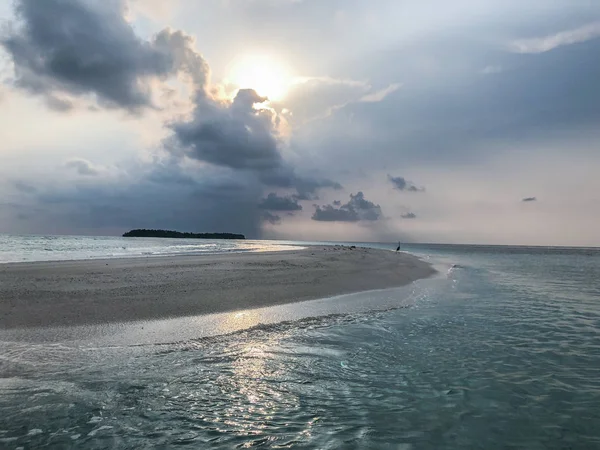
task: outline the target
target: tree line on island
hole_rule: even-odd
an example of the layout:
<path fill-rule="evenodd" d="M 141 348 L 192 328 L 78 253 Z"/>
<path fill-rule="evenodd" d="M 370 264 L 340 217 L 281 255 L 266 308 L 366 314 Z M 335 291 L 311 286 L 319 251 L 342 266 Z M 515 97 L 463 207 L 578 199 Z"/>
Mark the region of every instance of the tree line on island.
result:
<path fill-rule="evenodd" d="M 204 239 L 245 239 L 244 234 L 222 233 L 199 233 L 181 232 L 169 230 L 141 229 L 134 229 L 123 234 L 123 237 L 147 237 L 170 238 Z"/>

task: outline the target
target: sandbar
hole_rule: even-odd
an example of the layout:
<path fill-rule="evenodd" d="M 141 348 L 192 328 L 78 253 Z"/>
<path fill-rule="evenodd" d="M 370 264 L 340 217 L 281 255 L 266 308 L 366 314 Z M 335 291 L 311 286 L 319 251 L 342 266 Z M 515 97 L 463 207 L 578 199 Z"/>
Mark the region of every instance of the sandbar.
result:
<path fill-rule="evenodd" d="M 11 328 L 81 325 L 172 318 L 254 308 L 321 298 L 342 294 L 401 286 L 436 273 L 431 265 L 409 254 L 382 250 L 336 246 L 310 247 L 300 250 L 273 252 L 256 252 L 200 255 L 0 264 L 0 328 Z"/>

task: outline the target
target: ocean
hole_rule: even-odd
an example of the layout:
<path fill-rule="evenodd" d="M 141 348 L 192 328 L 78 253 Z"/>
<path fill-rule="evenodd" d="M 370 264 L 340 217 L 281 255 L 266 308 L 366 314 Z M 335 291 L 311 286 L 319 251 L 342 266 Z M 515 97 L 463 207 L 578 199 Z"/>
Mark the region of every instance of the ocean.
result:
<path fill-rule="evenodd" d="M 134 238 L 95 236 L 19 236 L 0 234 L 0 263 L 93 259 L 143 257 L 206 254 L 214 254 L 232 252 L 261 251 L 274 251 L 290 249 L 294 244 L 277 241 L 181 239 L 147 238 Z"/>
<path fill-rule="evenodd" d="M 600 249 L 406 245 L 403 249 L 433 263 L 439 274 L 405 287 L 214 316 L 99 327 L 33 330 L 0 330 L 0 448 L 150 448 L 451 449 L 600 449 Z M 55 259 L 82 257 L 118 257 L 121 238 L 56 238 L 66 250 Z M 212 243 L 126 241 L 130 253 L 175 253 L 172 246 L 200 246 Z M 58 253 L 35 246 L 30 253 L 23 252 L 0 248 L 3 260 L 53 259 Z M 254 241 L 254 250 L 281 243 Z M 70 239 L 84 239 L 86 248 L 80 250 Z M 238 243 L 219 244 L 236 252 Z M 392 244 L 368 244 L 376 247 L 393 248 Z"/>

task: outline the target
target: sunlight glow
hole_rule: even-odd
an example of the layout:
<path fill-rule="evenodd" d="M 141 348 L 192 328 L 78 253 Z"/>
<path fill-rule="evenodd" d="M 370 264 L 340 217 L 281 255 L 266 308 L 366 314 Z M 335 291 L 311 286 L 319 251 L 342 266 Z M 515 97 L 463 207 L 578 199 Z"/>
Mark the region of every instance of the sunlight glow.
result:
<path fill-rule="evenodd" d="M 267 56 L 255 55 L 247 55 L 234 60 L 229 69 L 226 82 L 234 85 L 239 89 L 253 89 L 260 95 L 266 97 L 273 102 L 282 99 L 285 95 L 289 87 L 292 83 L 292 79 L 288 69 L 281 63 Z"/>

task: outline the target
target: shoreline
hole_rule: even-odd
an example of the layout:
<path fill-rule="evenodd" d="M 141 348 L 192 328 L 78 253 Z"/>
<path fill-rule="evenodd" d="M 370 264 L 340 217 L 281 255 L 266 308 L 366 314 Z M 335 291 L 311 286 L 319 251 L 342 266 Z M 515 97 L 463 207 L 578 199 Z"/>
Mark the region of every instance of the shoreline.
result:
<path fill-rule="evenodd" d="M 0 327 L 7 329 L 37 327 L 92 325 L 193 316 L 291 303 L 371 290 L 398 287 L 432 275 L 436 272 L 431 265 L 410 254 L 363 248 L 320 246 L 294 250 L 192 255 L 156 256 L 83 260 L 22 262 L 0 264 Z"/>
<path fill-rule="evenodd" d="M 111 262 L 122 260 L 140 260 L 147 261 L 157 259 L 162 259 L 194 257 L 196 258 L 217 256 L 220 255 L 233 255 L 251 253 L 251 254 L 284 253 L 290 253 L 305 250 L 312 246 L 288 245 L 281 245 L 290 249 L 278 250 L 262 250 L 246 249 L 211 252 L 207 251 L 189 252 L 184 253 L 180 252 L 157 254 L 122 256 L 103 256 L 87 258 L 59 259 L 9 261 L 0 261 L 0 271 L 4 266 L 11 265 L 30 265 L 57 264 L 76 263 L 99 262 Z"/>
<path fill-rule="evenodd" d="M 39 259 L 0 260 L 0 268 L 6 265 L 50 263 L 84 262 L 95 261 L 109 261 L 120 260 L 160 258 L 183 257 L 195 257 L 212 256 L 224 254 L 257 253 L 274 253 L 295 251 L 305 249 L 313 245 L 301 245 L 301 243 L 289 243 L 281 244 L 276 241 L 259 241 L 269 243 L 268 247 L 245 247 L 214 251 L 208 250 L 188 251 L 184 252 L 146 253 L 92 256 L 82 257 L 78 256 L 64 259 L 57 258 Z M 144 239 L 181 240 L 177 238 L 140 238 Z M 248 240 L 244 240 L 244 244 L 251 245 L 258 241 Z M 202 239 L 190 239 L 188 240 L 202 241 Z M 327 244 L 317 245 L 320 246 L 330 246 Z M 139 238 L 127 238 L 134 240 Z M 231 242 L 232 240 L 223 240 Z"/>

